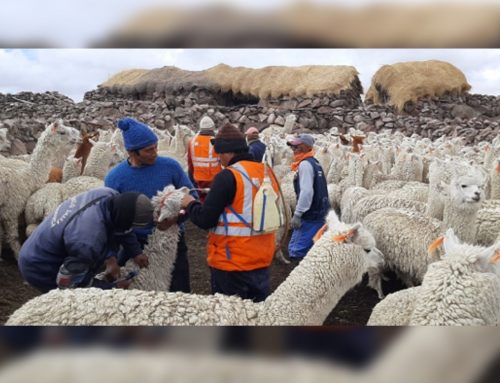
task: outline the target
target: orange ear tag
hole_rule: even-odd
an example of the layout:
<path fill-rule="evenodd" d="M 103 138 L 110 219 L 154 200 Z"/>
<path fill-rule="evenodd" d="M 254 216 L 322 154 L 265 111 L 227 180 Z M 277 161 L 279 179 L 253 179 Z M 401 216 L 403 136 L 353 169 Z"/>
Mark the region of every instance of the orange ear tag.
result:
<path fill-rule="evenodd" d="M 491 257 L 489 263 L 493 264 L 499 260 L 500 260 L 500 251 L 497 251 L 494 256 Z"/>
<path fill-rule="evenodd" d="M 439 236 L 428 248 L 428 252 L 429 254 L 433 254 L 443 243 L 444 239 L 444 236 Z"/>
<path fill-rule="evenodd" d="M 314 243 L 318 241 L 322 236 L 327 229 L 327 224 L 325 224 L 319 229 L 315 235 L 314 234 L 313 241 Z"/>

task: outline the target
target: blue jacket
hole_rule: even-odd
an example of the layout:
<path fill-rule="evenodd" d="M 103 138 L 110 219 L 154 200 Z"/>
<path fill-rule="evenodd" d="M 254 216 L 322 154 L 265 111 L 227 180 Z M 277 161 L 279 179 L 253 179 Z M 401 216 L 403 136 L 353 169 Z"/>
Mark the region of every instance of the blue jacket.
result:
<path fill-rule="evenodd" d="M 303 160 L 309 162 L 312 166 L 314 170 L 314 177 L 313 182 L 314 196 L 310 208 L 302 214 L 301 218 L 304 220 L 315 221 L 320 220 L 324 220 L 330 208 L 327 185 L 326 179 L 322 168 L 318 161 L 314 157 L 310 157 Z M 300 187 L 298 171 L 293 181 L 294 189 L 298 199 L 300 192 Z"/>
<path fill-rule="evenodd" d="M 266 147 L 264 143 L 259 140 L 254 140 L 256 141 L 249 142 L 249 151 L 253 156 L 255 161 L 258 162 L 262 162 L 263 157 L 265 153 Z"/>
<path fill-rule="evenodd" d="M 103 187 L 91 190 L 80 194 L 63 202 L 43 221 L 25 242 L 21 249 L 18 262 L 20 271 L 24 279 L 34 287 L 43 292 L 53 289 L 57 287 L 56 278 L 62 265 L 77 265 L 87 271 L 85 276 L 80 286 L 86 286 L 90 285 L 103 288 L 109 288 L 113 286 L 109 283 L 92 278 L 99 272 L 108 256 L 115 255 L 121 244 L 130 258 L 142 253 L 141 249 L 135 245 L 135 237 L 133 233 L 118 236 L 113 233 L 113 226 L 109 210 L 109 198 L 119 193 L 111 189 Z"/>

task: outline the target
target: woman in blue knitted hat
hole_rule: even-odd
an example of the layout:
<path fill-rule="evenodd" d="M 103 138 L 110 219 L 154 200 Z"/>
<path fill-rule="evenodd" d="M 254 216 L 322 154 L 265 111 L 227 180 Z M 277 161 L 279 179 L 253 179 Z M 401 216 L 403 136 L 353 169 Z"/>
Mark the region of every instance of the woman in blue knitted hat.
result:
<path fill-rule="evenodd" d="M 151 198 L 160 190 L 171 184 L 178 188 L 185 186 L 192 190 L 193 185 L 179 163 L 173 158 L 158 156 L 157 149 L 158 138 L 148 126 L 132 118 L 127 117 L 118 121 L 118 128 L 122 131 L 125 147 L 128 153 L 128 159 L 123 161 L 110 170 L 104 179 L 105 186 L 115 189 L 121 193 L 132 191 L 140 192 Z M 187 247 L 185 242 L 183 225 L 180 225 L 181 233 L 179 238 L 177 256 L 172 276 L 170 291 L 177 291 L 190 292 L 189 267 L 187 256 Z M 145 228 L 134 230 L 139 244 L 144 247 L 147 242 L 147 238 L 153 230 L 153 224 Z M 161 222 L 157 225 L 160 230 L 166 229 L 172 222 Z M 147 265 L 148 260 L 146 255 L 142 255 L 143 265 Z M 177 223 L 181 223 L 186 217 L 179 217 Z M 119 263 L 124 263 L 126 259 L 122 258 Z"/>

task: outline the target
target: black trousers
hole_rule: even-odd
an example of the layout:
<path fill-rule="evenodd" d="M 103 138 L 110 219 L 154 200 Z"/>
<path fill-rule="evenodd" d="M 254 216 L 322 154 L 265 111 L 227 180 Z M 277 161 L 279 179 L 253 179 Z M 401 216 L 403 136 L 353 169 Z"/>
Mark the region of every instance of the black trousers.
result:
<path fill-rule="evenodd" d="M 187 255 L 188 249 L 185 241 L 185 237 L 184 232 L 181 232 L 178 243 L 177 255 L 176 259 L 172 273 L 172 278 L 170 288 L 171 293 L 176 291 L 190 293 L 191 291 L 190 283 L 189 264 Z"/>
<path fill-rule="evenodd" d="M 270 292 L 270 268 L 265 268 L 249 271 L 227 271 L 211 268 L 211 279 L 212 293 L 221 293 L 227 295 L 237 295 L 243 299 L 250 299 L 256 302 L 264 301 Z"/>

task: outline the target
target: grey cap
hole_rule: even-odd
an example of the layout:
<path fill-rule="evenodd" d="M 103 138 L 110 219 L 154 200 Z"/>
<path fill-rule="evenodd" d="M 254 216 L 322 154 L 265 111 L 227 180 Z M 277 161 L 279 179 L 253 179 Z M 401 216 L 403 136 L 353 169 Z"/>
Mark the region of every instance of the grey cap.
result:
<path fill-rule="evenodd" d="M 304 144 L 313 147 L 315 141 L 313 137 L 311 135 L 304 133 L 303 133 L 298 135 L 298 136 L 287 142 L 287 145 L 291 146 L 289 145 L 295 146 L 300 144 Z"/>
<path fill-rule="evenodd" d="M 132 224 L 132 227 L 144 227 L 150 225 L 153 221 L 153 212 L 154 208 L 149 198 L 143 194 L 140 194 L 137 198 L 135 205 L 135 212 Z"/>

